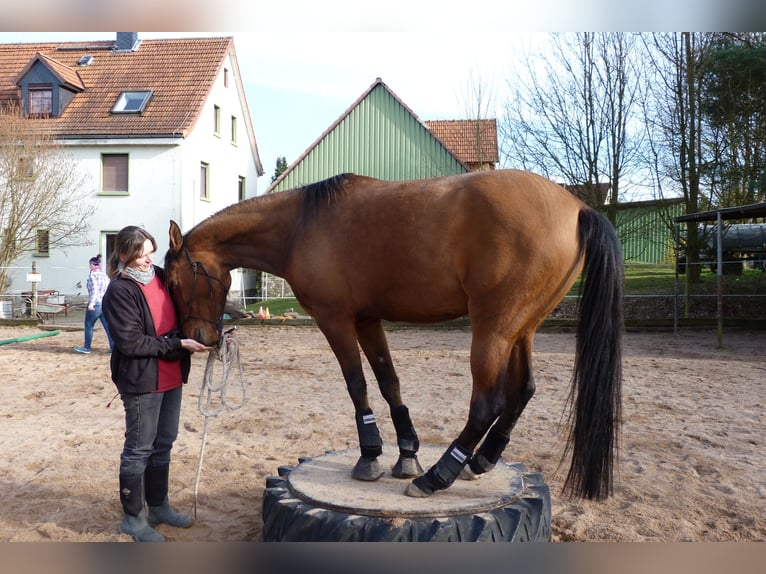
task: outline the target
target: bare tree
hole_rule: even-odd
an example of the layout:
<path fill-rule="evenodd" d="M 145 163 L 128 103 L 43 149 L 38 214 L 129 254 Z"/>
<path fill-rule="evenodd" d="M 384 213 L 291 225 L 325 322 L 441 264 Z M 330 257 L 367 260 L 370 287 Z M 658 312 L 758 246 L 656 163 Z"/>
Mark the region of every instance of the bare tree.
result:
<path fill-rule="evenodd" d="M 638 70 L 633 63 L 636 41 L 634 35 L 621 33 L 552 34 L 549 50 L 535 55 L 525 55 L 523 67 L 508 81 L 513 97 L 505 104 L 505 117 L 501 127 L 506 161 L 511 165 L 539 172 L 552 179 L 563 178 L 566 184 L 579 187 L 584 200 L 599 208 L 604 204 L 604 183 L 609 187 L 606 212 L 614 223 L 623 182 L 638 165 L 639 130 L 630 129 L 640 101 Z"/>
<path fill-rule="evenodd" d="M 651 144 L 651 161 L 660 193 L 665 194 L 663 187 L 666 181 L 674 186 L 674 191 L 680 191 L 685 203 L 686 213 L 697 213 L 701 205 L 710 206 L 710 197 L 703 198 L 700 185 L 702 171 L 705 160 L 703 153 L 703 127 L 700 109 L 700 88 L 705 79 L 707 56 L 711 46 L 711 33 L 654 33 L 647 41 L 647 53 L 653 74 L 651 96 L 647 100 L 646 123 Z M 687 282 L 699 282 L 701 269 L 698 264 L 699 242 L 696 223 L 691 222 L 688 227 L 687 246 Z"/>
<path fill-rule="evenodd" d="M 85 243 L 88 223 L 95 210 L 89 178 L 79 172 L 76 162 L 44 129 L 44 122 L 25 118 L 16 106 L 0 107 L 0 293 L 9 285 L 9 267 L 22 255 L 47 249 L 71 247 Z"/>

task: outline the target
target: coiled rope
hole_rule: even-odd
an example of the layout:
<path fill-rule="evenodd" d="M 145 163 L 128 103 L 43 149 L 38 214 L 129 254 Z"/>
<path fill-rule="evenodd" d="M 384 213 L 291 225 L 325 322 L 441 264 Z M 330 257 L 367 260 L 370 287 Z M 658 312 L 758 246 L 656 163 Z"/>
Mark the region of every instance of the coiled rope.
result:
<path fill-rule="evenodd" d="M 236 325 L 222 334 L 221 344 L 216 348 L 209 351 L 205 372 L 198 402 L 199 410 L 204 418 L 204 425 L 194 490 L 194 514 L 195 520 L 197 515 L 197 503 L 198 491 L 208 427 L 208 421 L 210 417 L 214 417 L 224 410 L 237 410 L 243 407 L 246 399 L 246 388 L 239 350 L 239 342 L 233 333 L 236 329 Z M 233 403 L 229 400 L 228 395 L 230 370 L 235 363 L 239 372 L 240 401 Z M 213 379 L 214 366 L 217 361 L 222 361 L 221 381 L 218 385 L 214 384 Z"/>

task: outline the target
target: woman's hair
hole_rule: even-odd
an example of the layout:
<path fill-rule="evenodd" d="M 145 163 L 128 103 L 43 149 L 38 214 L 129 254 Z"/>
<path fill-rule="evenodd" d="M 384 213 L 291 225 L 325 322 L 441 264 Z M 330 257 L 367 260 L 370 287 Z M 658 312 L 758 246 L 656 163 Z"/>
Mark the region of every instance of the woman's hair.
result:
<path fill-rule="evenodd" d="M 129 262 L 141 256 L 146 239 L 150 240 L 155 251 L 157 247 L 155 239 L 149 232 L 142 228 L 137 226 L 126 226 L 118 232 L 116 236 L 113 250 L 109 257 L 108 266 L 108 274 L 111 279 L 119 274 L 121 260 Z"/>

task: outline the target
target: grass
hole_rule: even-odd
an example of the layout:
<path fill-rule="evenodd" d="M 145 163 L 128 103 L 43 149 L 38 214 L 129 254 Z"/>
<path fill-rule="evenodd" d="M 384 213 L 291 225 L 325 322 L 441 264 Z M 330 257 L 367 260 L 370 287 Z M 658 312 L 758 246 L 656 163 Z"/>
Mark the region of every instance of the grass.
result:
<path fill-rule="evenodd" d="M 631 294 L 673 294 L 674 290 L 675 274 L 673 266 L 664 265 L 641 265 L 633 264 L 625 266 L 625 292 Z"/>
<path fill-rule="evenodd" d="M 631 264 L 625 264 L 625 295 L 674 295 L 676 277 L 673 265 Z M 763 271 L 752 269 L 745 269 L 741 275 L 723 275 L 723 282 L 724 290 L 731 294 L 761 294 L 766 293 L 766 275 Z M 699 294 L 715 293 L 717 286 L 717 275 L 707 267 L 703 267 L 701 274 L 701 282 L 690 287 L 691 292 Z M 678 275 L 679 291 L 684 293 L 686 279 L 685 275 Z M 569 295 L 576 295 L 579 291 L 580 279 L 578 279 Z"/>

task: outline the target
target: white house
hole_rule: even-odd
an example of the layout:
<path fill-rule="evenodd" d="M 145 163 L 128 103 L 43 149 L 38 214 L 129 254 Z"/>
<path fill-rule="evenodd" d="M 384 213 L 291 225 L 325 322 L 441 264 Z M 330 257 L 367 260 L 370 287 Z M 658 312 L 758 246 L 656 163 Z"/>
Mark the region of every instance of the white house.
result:
<path fill-rule="evenodd" d="M 14 94 L 30 121 L 47 122 L 52 133 L 91 178 L 96 212 L 91 222 L 90 243 L 63 251 L 50 247 L 46 253 L 45 230 L 37 230 L 42 240 L 36 253 L 16 262 L 11 289 L 15 291 L 30 290 L 25 278 L 34 261 L 41 276 L 40 289 L 55 289 L 64 294 L 84 293 L 88 259 L 98 253 L 108 258 L 115 233 L 125 225 L 140 225 L 150 231 L 159 242 L 155 262 L 161 265 L 168 243 L 169 220 L 177 221 L 184 232 L 227 205 L 258 195 L 257 179 L 263 172 L 233 43 L 231 37 L 141 40 L 137 33 L 117 33 L 115 39 L 87 42 L 0 44 L 0 94 Z M 247 284 L 248 273 L 233 272 L 232 297 Z"/>

